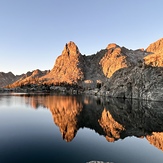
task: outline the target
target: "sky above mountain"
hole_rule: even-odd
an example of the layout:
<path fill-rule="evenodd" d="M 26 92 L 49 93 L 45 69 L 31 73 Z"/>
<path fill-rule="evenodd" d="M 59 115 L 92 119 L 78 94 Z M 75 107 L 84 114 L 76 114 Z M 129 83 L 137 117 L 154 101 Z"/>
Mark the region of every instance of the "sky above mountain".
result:
<path fill-rule="evenodd" d="M 11 71 L 15 74 L 25 73 L 36 69 L 47 70 L 52 68 L 57 57 L 61 54 L 65 44 L 70 41 L 74 41 L 77 45 L 81 53 L 89 55 L 95 53 L 101 49 L 104 49 L 110 43 L 116 43 L 121 46 L 124 46 L 130 49 L 146 48 L 151 43 L 163 37 L 163 23 L 162 18 L 163 12 L 162 8 L 163 4 L 163 0 L 135 0 L 137 1 L 125 0 L 122 1 L 118 0 L 81 0 L 83 1 L 72 0 L 0 0 L 0 71 L 7 72 Z"/>

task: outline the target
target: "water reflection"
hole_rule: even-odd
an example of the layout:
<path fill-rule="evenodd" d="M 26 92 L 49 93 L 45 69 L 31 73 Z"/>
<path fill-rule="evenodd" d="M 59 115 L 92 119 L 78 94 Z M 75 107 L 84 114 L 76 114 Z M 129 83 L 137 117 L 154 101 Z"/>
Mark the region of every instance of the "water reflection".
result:
<path fill-rule="evenodd" d="M 35 109 L 41 106 L 47 108 L 51 111 L 54 121 L 54 122 L 59 128 L 63 138 L 66 142 L 72 141 L 76 134 L 79 129 L 85 127 L 92 129 L 100 135 L 103 135 L 107 141 L 112 142 L 125 138 L 129 136 L 134 136 L 140 138 L 145 138 L 153 145 L 162 150 L 163 150 L 163 103 L 161 102 L 145 101 L 114 99 L 106 99 L 83 96 L 24 96 L 25 102 L 31 105 Z"/>

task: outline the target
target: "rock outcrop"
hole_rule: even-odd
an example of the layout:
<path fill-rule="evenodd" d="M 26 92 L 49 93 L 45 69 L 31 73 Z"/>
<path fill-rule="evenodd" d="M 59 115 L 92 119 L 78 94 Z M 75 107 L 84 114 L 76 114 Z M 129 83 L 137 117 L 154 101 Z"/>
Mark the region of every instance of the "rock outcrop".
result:
<path fill-rule="evenodd" d="M 163 68 L 161 67 L 154 67 L 149 66 L 145 67 L 131 67 L 122 69 L 116 72 L 109 80 L 104 86 L 101 90 L 101 94 L 107 92 L 107 96 L 113 97 L 128 98 L 142 99 L 146 100 L 163 101 L 163 87 L 162 82 L 163 84 L 163 77 L 162 79 L 163 73 Z"/>
<path fill-rule="evenodd" d="M 61 83 L 76 84 L 84 79 L 83 68 L 83 59 L 78 48 L 75 44 L 74 42 L 69 42 L 69 43 L 65 45 L 64 50 L 63 50 L 61 55 L 57 58 L 56 62 L 52 70 L 48 74 L 41 78 L 46 82 L 43 82 L 49 84 L 53 83 L 55 84 L 57 83 Z"/>
<path fill-rule="evenodd" d="M 128 50 L 127 48 L 118 46 L 119 45 L 113 44 L 109 44 L 106 49 L 107 49 L 105 55 L 101 60 L 100 62 L 99 62 L 102 68 L 104 75 L 108 78 L 110 78 L 116 71 L 125 67 L 133 66 L 137 64 L 139 62 L 143 60 L 143 56 L 145 55 L 145 52 L 141 50 L 137 50 L 133 51 L 134 50 Z"/>
<path fill-rule="evenodd" d="M 150 65 L 154 67 L 163 67 L 163 38 L 161 38 L 161 39 L 149 45 L 149 47 L 145 50 L 150 54 L 144 58 L 144 60 L 145 64 Z"/>

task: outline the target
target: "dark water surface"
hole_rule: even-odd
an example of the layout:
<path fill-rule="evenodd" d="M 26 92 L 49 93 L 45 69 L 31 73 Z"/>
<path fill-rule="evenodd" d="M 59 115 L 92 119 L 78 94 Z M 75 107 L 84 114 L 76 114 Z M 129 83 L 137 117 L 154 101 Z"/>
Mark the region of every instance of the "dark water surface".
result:
<path fill-rule="evenodd" d="M 163 163 L 163 103 L 159 102 L 132 101 L 128 100 L 112 99 L 105 99 L 87 96 L 67 96 L 45 95 L 32 95 L 18 94 L 16 95 L 0 95 L 0 163 L 82 163 L 94 160 L 99 160 L 107 162 L 122 163 Z"/>

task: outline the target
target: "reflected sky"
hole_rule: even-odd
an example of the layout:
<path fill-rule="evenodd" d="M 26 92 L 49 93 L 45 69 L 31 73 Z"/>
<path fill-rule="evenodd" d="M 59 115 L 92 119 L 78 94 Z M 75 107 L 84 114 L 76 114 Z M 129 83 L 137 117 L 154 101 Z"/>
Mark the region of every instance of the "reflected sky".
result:
<path fill-rule="evenodd" d="M 155 102 L 127 101 L 109 99 L 95 98 L 87 96 L 59 96 L 49 95 L 31 96 L 22 95 L 20 96 L 0 96 L 0 163 L 13 162 L 65 162 L 84 163 L 93 160 L 100 160 L 118 163 L 124 163 L 128 162 L 137 163 L 137 162 L 142 163 L 146 162 L 150 163 L 163 161 L 163 138 L 162 129 L 163 114 L 162 103 Z"/>

